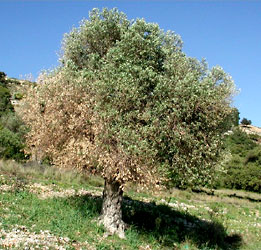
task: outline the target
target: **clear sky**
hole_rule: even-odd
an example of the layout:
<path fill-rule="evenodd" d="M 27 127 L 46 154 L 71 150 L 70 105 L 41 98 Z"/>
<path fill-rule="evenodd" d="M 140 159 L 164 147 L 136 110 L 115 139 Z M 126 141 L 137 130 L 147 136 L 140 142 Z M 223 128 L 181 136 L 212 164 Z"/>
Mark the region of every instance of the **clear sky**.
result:
<path fill-rule="evenodd" d="M 220 65 L 232 76 L 240 92 L 234 99 L 234 106 L 239 109 L 241 120 L 244 116 L 252 121 L 253 125 L 261 127 L 261 15 L 261 1 L 249 1 L 245 0 L 239 1 L 232 0 L 200 1 L 151 0 L 145 1 L 132 0 L 112 1 L 102 1 L 52 0 L 46 1 L 0 0 L 0 71 L 6 72 L 9 77 L 19 78 L 31 73 L 36 78 L 41 70 L 55 67 L 58 63 L 58 56 L 60 52 L 61 42 L 64 33 L 69 32 L 73 26 L 78 26 L 80 20 L 88 17 L 88 13 L 92 8 L 115 7 L 126 13 L 129 19 L 142 18 L 149 22 L 156 22 L 163 30 L 172 30 L 181 35 L 184 43 L 184 51 L 189 56 L 199 58 L 206 58 L 210 67 Z"/>

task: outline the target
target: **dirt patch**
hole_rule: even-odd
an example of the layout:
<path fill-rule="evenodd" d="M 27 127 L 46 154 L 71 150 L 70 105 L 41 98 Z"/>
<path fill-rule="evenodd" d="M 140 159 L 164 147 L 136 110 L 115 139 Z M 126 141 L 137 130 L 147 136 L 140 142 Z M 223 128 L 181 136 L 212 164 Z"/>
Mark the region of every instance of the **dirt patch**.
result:
<path fill-rule="evenodd" d="M 31 232 L 24 226 L 20 226 L 16 225 L 13 229 L 7 231 L 3 229 L 0 230 L 0 246 L 6 249 L 11 249 L 15 248 L 20 249 L 46 249 L 65 250 L 69 247 L 75 244 L 78 246 L 84 247 L 84 249 L 95 249 L 86 242 L 80 243 L 71 243 L 71 240 L 67 237 L 59 237 L 52 234 L 47 230 L 43 231 L 41 230 L 39 233 Z"/>
<path fill-rule="evenodd" d="M 88 190 L 82 189 L 78 190 L 72 189 L 61 189 L 55 185 L 48 185 L 48 186 L 40 184 L 41 183 L 35 183 L 31 185 L 27 185 L 27 188 L 29 188 L 29 191 L 37 195 L 40 199 L 44 199 L 56 197 L 65 197 L 76 196 L 76 195 L 80 196 L 87 195 L 96 196 L 100 196 L 102 195 L 102 191 L 94 190 Z"/>

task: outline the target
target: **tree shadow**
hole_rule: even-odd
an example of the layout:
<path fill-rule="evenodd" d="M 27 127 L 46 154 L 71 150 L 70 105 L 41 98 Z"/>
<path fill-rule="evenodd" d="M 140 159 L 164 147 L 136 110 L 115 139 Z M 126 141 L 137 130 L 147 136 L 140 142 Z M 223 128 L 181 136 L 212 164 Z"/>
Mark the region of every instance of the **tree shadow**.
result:
<path fill-rule="evenodd" d="M 207 247 L 223 249 L 238 249 L 242 244 L 242 237 L 238 234 L 228 235 L 224 226 L 219 222 L 213 218 L 209 222 L 198 217 L 191 215 L 187 212 L 178 211 L 166 205 L 157 205 L 153 202 L 151 203 L 147 203 L 135 200 L 125 197 L 123 208 L 123 220 L 129 225 L 135 226 L 138 230 L 145 234 L 152 234 L 159 242 L 162 246 L 173 247 L 174 243 L 180 243 L 186 240 L 190 240 L 201 249 Z"/>
<path fill-rule="evenodd" d="M 152 236 L 164 247 L 173 248 L 174 243 L 181 243 L 187 240 L 191 241 L 200 249 L 212 248 L 217 249 L 239 249 L 243 243 L 241 235 L 237 234 L 228 235 L 224 226 L 219 222 L 213 218 L 209 222 L 198 217 L 191 215 L 187 212 L 178 211 L 167 205 L 158 205 L 153 202 L 146 202 L 135 200 L 125 196 L 123 202 L 123 219 L 129 228 L 135 228 L 138 233 L 148 237 Z M 74 205 L 81 213 L 83 217 L 91 214 L 94 216 L 100 213 L 102 204 L 102 196 L 87 195 L 81 196 L 74 196 L 66 199 L 69 203 Z"/>

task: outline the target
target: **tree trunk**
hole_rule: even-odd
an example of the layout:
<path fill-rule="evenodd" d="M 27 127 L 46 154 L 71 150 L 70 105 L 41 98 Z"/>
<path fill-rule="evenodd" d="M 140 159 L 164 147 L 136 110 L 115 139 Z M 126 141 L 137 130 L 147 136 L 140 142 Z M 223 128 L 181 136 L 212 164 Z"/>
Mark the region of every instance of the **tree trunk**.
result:
<path fill-rule="evenodd" d="M 120 183 L 113 181 L 112 181 L 105 179 L 104 189 L 103 194 L 103 202 L 101 216 L 101 221 L 108 232 L 108 233 L 112 234 L 116 234 L 121 238 L 125 238 L 124 229 L 125 231 L 125 225 L 123 221 L 122 220 L 122 207 L 121 209 L 122 203 L 123 191 L 120 186 Z"/>

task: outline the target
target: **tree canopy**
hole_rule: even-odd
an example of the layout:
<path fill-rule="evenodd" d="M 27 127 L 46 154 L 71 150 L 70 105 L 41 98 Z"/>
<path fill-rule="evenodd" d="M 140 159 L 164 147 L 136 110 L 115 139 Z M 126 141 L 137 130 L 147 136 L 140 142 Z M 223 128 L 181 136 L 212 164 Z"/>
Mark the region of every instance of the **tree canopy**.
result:
<path fill-rule="evenodd" d="M 134 181 L 143 185 L 171 181 L 178 182 L 181 186 L 186 184 L 204 184 L 210 179 L 220 152 L 222 134 L 227 128 L 227 118 L 231 113 L 231 97 L 234 91 L 234 84 L 230 76 L 219 66 L 209 69 L 205 60 L 200 61 L 186 56 L 182 50 L 182 39 L 173 32 L 163 32 L 156 23 L 147 23 L 144 19 L 128 20 L 126 15 L 116 9 L 100 11 L 96 8 L 90 12 L 89 19 L 82 21 L 80 26 L 64 36 L 62 48 L 61 66 L 49 73 L 42 74 L 39 78 L 38 85 L 29 91 L 25 103 L 24 118 L 31 127 L 27 142 L 31 150 L 50 157 L 54 164 L 64 167 L 73 167 L 93 173 L 101 174 L 105 179 L 105 200 L 103 210 L 105 227 L 116 222 L 112 220 L 106 221 L 106 211 L 111 207 L 106 196 L 122 196 L 122 188 L 127 181 Z M 110 232 L 119 232 L 119 226 L 115 226 Z"/>

